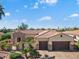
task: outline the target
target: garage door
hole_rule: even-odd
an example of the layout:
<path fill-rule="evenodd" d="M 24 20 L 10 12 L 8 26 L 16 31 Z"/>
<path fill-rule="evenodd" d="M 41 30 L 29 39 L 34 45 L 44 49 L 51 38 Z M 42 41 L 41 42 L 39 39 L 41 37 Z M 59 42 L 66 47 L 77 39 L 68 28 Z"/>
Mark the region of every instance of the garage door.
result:
<path fill-rule="evenodd" d="M 39 44 L 39 50 L 47 50 L 48 48 L 48 42 L 46 41 L 40 41 Z"/>
<path fill-rule="evenodd" d="M 52 42 L 52 46 L 53 48 L 51 49 L 56 50 L 69 50 L 69 43 L 71 42 Z"/>

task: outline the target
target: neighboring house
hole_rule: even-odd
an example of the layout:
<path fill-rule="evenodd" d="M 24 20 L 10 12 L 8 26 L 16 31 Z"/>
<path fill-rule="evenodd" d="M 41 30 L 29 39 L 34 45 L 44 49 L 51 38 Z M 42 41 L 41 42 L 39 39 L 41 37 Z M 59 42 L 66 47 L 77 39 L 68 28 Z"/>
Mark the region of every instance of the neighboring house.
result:
<path fill-rule="evenodd" d="M 34 40 L 36 41 L 34 47 L 35 49 L 39 49 L 39 50 L 74 50 L 74 41 L 75 41 L 75 38 L 77 40 L 77 37 L 75 37 L 75 34 L 77 34 L 76 36 L 78 36 L 79 34 L 78 33 L 79 33 L 79 30 L 77 30 L 77 32 L 75 31 L 73 32 L 73 31 L 58 32 L 56 30 L 17 30 L 12 33 L 12 40 L 15 45 L 17 43 L 20 42 L 26 39 L 27 37 L 34 37 Z M 23 45 L 20 43 L 20 44 L 18 44 L 19 46 L 18 47 L 19 49 L 22 49 Z M 25 48 L 27 45 L 24 45 Z M 74 34 L 74 32 L 76 33 Z M 71 34 L 72 32 L 73 34 Z"/>
<path fill-rule="evenodd" d="M 9 54 L 8 53 L 4 51 L 5 52 L 1 51 L 0 54 L 0 59 L 10 59 L 9 56 Z"/>
<path fill-rule="evenodd" d="M 65 31 L 64 33 L 73 37 L 75 41 L 78 41 L 79 39 L 79 30 L 74 30 L 70 31 Z"/>

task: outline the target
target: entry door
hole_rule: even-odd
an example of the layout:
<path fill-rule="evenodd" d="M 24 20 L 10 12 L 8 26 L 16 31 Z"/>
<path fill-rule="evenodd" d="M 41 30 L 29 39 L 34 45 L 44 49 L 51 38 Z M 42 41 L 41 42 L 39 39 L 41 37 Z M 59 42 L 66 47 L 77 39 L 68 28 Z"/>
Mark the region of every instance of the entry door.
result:
<path fill-rule="evenodd" d="M 47 50 L 48 48 L 48 41 L 39 41 L 39 50 Z"/>

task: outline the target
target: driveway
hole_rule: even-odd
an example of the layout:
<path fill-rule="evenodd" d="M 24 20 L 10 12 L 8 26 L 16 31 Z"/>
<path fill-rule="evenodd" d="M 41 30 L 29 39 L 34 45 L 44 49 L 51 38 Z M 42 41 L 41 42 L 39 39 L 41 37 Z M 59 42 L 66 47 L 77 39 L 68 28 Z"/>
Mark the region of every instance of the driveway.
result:
<path fill-rule="evenodd" d="M 68 52 L 56 51 L 49 52 L 47 51 L 39 51 L 42 56 L 42 58 L 45 54 L 51 57 L 55 56 L 55 59 L 79 59 L 79 52 Z"/>

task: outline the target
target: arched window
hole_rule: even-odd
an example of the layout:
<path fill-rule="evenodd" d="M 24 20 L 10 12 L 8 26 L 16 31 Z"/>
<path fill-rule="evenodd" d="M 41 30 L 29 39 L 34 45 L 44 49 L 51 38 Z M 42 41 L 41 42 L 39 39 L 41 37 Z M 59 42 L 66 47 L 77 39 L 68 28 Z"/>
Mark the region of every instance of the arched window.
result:
<path fill-rule="evenodd" d="M 21 40 L 20 36 L 18 39 L 17 37 L 17 42 L 20 42 Z"/>

